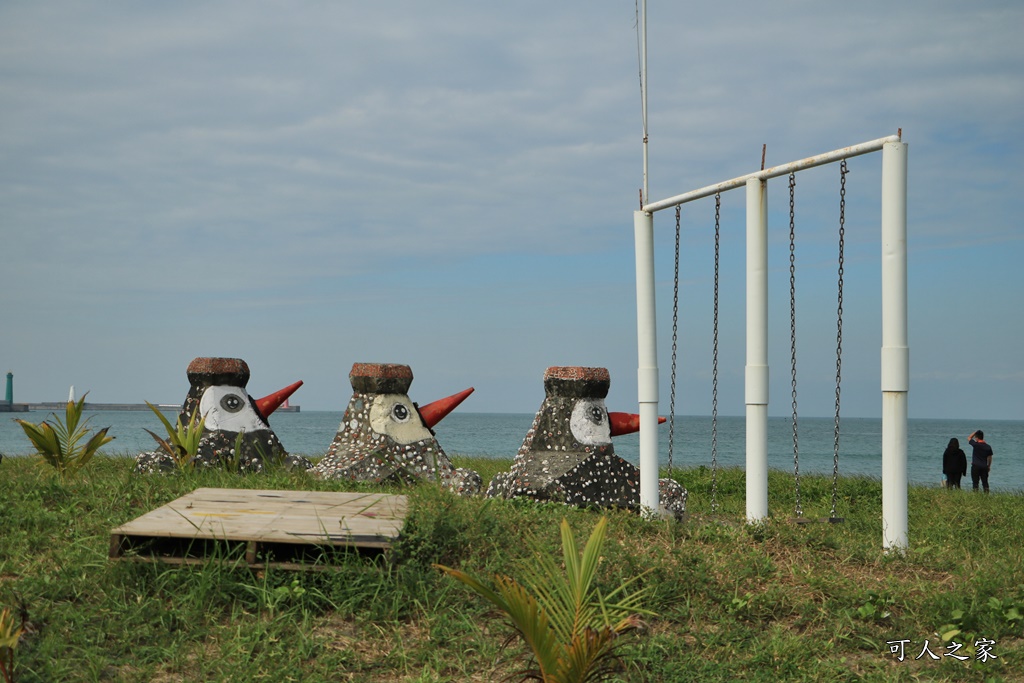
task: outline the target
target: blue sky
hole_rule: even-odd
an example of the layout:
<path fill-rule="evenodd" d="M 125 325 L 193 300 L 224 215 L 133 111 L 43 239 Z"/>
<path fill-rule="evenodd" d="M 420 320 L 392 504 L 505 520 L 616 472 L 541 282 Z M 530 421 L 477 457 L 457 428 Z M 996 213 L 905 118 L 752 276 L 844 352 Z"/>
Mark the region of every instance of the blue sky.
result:
<path fill-rule="evenodd" d="M 353 362 L 407 362 L 416 376 L 410 395 L 421 404 L 474 385 L 466 412 L 533 412 L 541 402 L 543 369 L 552 365 L 602 365 L 612 372 L 611 410 L 635 410 L 637 357 L 632 219 L 643 177 L 635 3 L 307 2 L 57 2 L 0 4 L 0 370 L 14 371 L 16 401 L 61 400 L 71 384 L 97 402 L 181 402 L 187 389 L 184 369 L 194 356 L 240 356 L 251 368 L 250 392 L 259 397 L 302 378 L 306 384 L 293 398 L 306 409 L 342 410 L 351 392 L 346 376 Z M 654 201 L 757 170 L 765 143 L 769 166 L 902 132 L 909 146 L 910 416 L 1018 420 L 1024 415 L 1023 315 L 1024 183 L 1018 169 L 1024 152 L 1024 5 L 1016 1 L 973 3 L 914 0 L 898 3 L 737 2 L 726 13 L 707 4 L 649 2 L 650 193 Z M 829 166 L 797 176 L 798 391 L 801 414 L 828 417 L 834 404 L 838 166 Z M 880 415 L 879 153 L 849 161 L 844 290 L 843 414 L 868 418 Z M 708 414 L 711 398 L 713 198 L 683 208 L 677 413 Z M 743 415 L 744 196 L 734 191 L 723 196 L 720 413 Z M 770 182 L 771 415 L 789 414 L 788 200 L 785 178 Z M 666 413 L 670 370 L 674 216 L 656 215 L 660 361 Z"/>

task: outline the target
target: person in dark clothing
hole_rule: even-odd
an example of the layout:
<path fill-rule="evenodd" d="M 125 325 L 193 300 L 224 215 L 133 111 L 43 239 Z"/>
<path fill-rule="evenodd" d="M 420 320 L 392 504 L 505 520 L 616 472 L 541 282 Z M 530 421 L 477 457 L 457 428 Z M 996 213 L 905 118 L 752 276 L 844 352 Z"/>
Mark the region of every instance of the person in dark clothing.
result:
<path fill-rule="evenodd" d="M 973 448 L 971 472 L 973 489 L 978 490 L 979 479 L 982 483 L 985 493 L 989 493 L 989 475 L 993 453 L 991 446 L 985 442 L 982 430 L 977 430 L 968 437 L 968 442 Z"/>
<path fill-rule="evenodd" d="M 966 475 L 967 471 L 967 464 L 966 455 L 959 445 L 958 439 L 952 437 L 947 446 L 943 455 L 943 473 L 946 477 L 948 488 L 961 489 L 961 477 Z"/>

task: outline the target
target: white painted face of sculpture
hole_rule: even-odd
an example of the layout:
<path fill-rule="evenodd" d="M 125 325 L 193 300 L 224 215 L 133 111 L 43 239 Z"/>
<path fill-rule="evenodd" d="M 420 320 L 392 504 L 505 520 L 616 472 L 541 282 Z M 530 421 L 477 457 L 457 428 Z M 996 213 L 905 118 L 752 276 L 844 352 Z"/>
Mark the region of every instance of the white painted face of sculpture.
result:
<path fill-rule="evenodd" d="M 407 396 L 396 394 L 380 394 L 374 397 L 369 413 L 370 426 L 374 432 L 387 436 L 398 443 L 404 445 L 433 438 L 431 432 L 424 424 L 416 408 Z"/>
<path fill-rule="evenodd" d="M 610 425 L 604 399 L 579 399 L 574 406 L 570 419 L 570 428 L 574 437 L 580 444 L 596 446 L 601 445 L 607 445 L 611 443 Z"/>
<path fill-rule="evenodd" d="M 199 404 L 200 415 L 205 419 L 205 427 L 210 430 L 220 430 L 232 432 L 250 432 L 269 429 L 269 425 L 260 417 L 253 407 L 248 395 L 242 388 L 224 385 L 207 387 Z"/>

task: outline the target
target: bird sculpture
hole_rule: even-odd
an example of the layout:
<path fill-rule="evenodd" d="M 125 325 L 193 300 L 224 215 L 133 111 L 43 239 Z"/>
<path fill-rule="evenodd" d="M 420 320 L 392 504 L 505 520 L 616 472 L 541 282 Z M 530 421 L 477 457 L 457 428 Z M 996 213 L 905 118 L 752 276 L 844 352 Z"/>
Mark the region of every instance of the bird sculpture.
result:
<path fill-rule="evenodd" d="M 639 431 L 639 415 L 607 411 L 605 401 L 610 385 L 610 375 L 606 368 L 570 367 L 549 367 L 544 375 L 545 398 L 508 472 L 500 473 L 493 478 L 486 492 L 489 497 L 511 498 L 524 497 L 584 507 L 640 509 L 640 469 L 615 454 L 612 437 Z M 681 520 L 685 514 L 687 491 L 673 479 L 660 479 L 659 485 L 661 513 Z"/>
<path fill-rule="evenodd" d="M 312 475 L 327 479 L 345 479 L 377 483 L 388 481 L 412 482 L 422 480 L 437 482 L 442 486 L 462 495 L 472 495 L 480 492 L 482 480 L 475 471 L 455 467 L 437 441 L 432 428 L 473 392 L 471 388 L 421 407 L 411 401 L 407 394 L 414 376 L 408 364 L 354 363 L 349 376 L 353 392 L 340 426 L 324 458 L 309 471 Z"/>
<path fill-rule="evenodd" d="M 203 428 L 197 451 L 186 464 L 195 467 L 218 467 L 241 472 L 261 472 L 276 464 L 292 469 L 308 469 L 313 464 L 305 457 L 289 455 L 268 423 L 268 417 L 302 385 L 300 381 L 258 400 L 249 395 L 246 390 L 251 371 L 242 359 L 198 357 L 189 364 L 187 371 L 190 388 L 180 411 L 179 422 L 184 425 L 198 421 L 194 416 L 203 419 Z M 179 468 L 179 459 L 162 450 L 143 453 L 136 457 L 135 471 L 139 473 L 170 471 Z"/>

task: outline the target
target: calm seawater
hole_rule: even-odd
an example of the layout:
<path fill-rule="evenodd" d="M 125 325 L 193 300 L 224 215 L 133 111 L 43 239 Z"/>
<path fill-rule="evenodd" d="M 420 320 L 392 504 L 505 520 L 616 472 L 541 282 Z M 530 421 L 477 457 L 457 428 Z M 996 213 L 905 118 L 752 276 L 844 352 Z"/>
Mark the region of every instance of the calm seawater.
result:
<path fill-rule="evenodd" d="M 938 486 L 941 479 L 941 455 L 949 439 L 956 436 L 970 459 L 966 436 L 981 427 L 995 452 L 990 480 L 993 489 L 1024 492 L 1024 421 L 990 421 L 911 419 L 908 424 L 908 475 L 911 483 Z M 455 411 L 434 428 L 441 446 L 450 454 L 513 458 L 533 421 L 533 414 L 502 414 L 460 413 Z M 276 413 L 271 425 L 288 451 L 315 457 L 324 454 L 338 428 L 343 412 L 307 411 L 296 413 Z M 881 419 L 864 418 L 842 418 L 840 434 L 840 473 L 881 477 Z M 110 426 L 110 434 L 117 438 L 104 449 L 109 454 L 132 456 L 155 445 L 145 428 L 163 435 L 163 427 L 149 411 L 100 411 L 87 413 L 92 428 Z M 834 418 L 799 418 L 800 473 L 831 474 L 834 448 Z M 673 441 L 673 466 L 685 469 L 711 464 L 711 417 L 678 416 Z M 743 417 L 719 417 L 717 462 L 723 467 L 745 467 L 745 427 Z M 792 424 L 788 417 L 769 418 L 769 466 L 773 469 L 793 472 Z M 39 423 L 50 415 L 42 411 L 25 414 L 0 413 L 0 454 L 23 455 L 33 452 L 14 416 Z M 633 434 L 614 438 L 616 452 L 630 462 L 638 463 L 639 435 Z M 662 466 L 668 465 L 668 424 L 660 427 Z"/>

